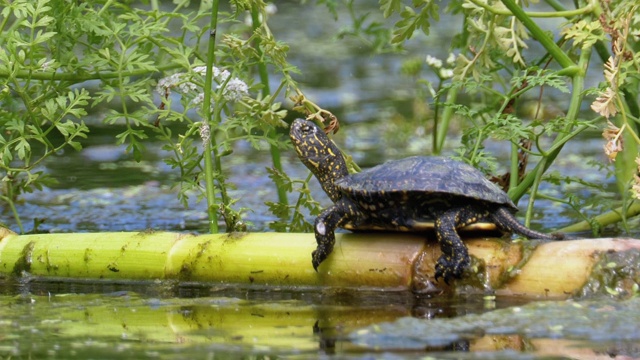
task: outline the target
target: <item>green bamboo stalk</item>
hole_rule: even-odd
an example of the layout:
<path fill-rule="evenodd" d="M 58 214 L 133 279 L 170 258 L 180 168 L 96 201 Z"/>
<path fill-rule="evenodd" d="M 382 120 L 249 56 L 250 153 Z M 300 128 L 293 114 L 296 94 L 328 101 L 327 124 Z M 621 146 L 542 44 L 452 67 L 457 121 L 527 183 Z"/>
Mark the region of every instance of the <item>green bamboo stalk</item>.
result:
<path fill-rule="evenodd" d="M 51 278 L 153 281 L 163 280 L 277 287 L 330 287 L 387 290 L 420 289 L 433 281 L 435 262 L 441 253 L 435 241 L 425 241 L 424 236 L 401 233 L 369 233 L 337 234 L 334 251 L 315 273 L 312 267 L 310 253 L 316 246 L 314 234 L 277 233 L 246 233 L 194 235 L 164 232 L 43 234 L 23 235 L 0 231 L 0 274 L 19 276 L 25 273 L 44 279 Z M 524 294 L 530 297 L 548 297 L 565 298 L 580 290 L 592 274 L 591 270 L 600 258 L 600 254 L 640 249 L 640 239 L 594 239 L 527 244 L 482 238 L 465 241 L 474 259 L 472 272 L 482 272 L 455 283 L 463 291 L 484 291 L 487 286 L 502 294 Z M 441 282 L 433 283 L 443 291 L 448 287 Z M 558 273 L 573 275 L 559 278 Z"/>
<path fill-rule="evenodd" d="M 339 234 L 333 256 L 324 262 L 316 274 L 311 265 L 311 252 L 317 247 L 313 234 L 273 233 L 252 233 L 212 234 L 197 236 L 165 232 L 121 233 L 83 233 L 22 235 L 8 234 L 0 243 L 0 273 L 18 275 L 24 271 L 36 276 L 72 278 L 149 280 L 155 279 L 193 281 L 235 284 L 254 284 L 276 286 L 323 286 L 407 289 L 410 285 L 412 277 L 412 263 L 424 247 L 424 238 L 411 236 L 400 236 L 391 241 L 384 234 L 370 234 L 366 236 Z"/>

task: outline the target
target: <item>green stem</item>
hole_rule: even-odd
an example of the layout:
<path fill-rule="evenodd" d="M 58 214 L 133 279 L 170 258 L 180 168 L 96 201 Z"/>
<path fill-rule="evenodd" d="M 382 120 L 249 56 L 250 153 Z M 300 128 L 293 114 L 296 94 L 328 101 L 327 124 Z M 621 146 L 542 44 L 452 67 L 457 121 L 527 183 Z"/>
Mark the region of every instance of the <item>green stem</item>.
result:
<path fill-rule="evenodd" d="M 522 22 L 524 26 L 528 29 L 534 39 L 536 39 L 551 55 L 563 68 L 563 74 L 573 76 L 576 72 L 580 72 L 581 68 L 577 67 L 565 52 L 548 36 L 546 32 L 539 27 L 522 9 L 514 0 L 501 0 L 504 5 L 511 11 L 516 18 Z"/>
<path fill-rule="evenodd" d="M 257 52 L 259 59 L 257 66 L 262 86 L 262 97 L 265 98 L 271 95 L 269 80 L 269 75 L 266 64 L 264 60 L 264 54 L 261 47 L 261 40 L 259 36 L 256 36 L 254 42 L 254 47 Z M 273 167 L 282 174 L 284 172 L 282 167 L 280 149 L 272 143 L 270 146 L 270 151 Z M 260 12 L 257 5 L 253 3 L 251 11 L 253 33 L 255 34 L 263 24 L 260 17 Z M 288 204 L 287 193 L 284 187 L 277 181 L 275 183 L 279 202 L 283 204 Z M 268 132 L 267 136 L 274 140 L 275 140 L 277 135 L 273 129 Z"/>
<path fill-rule="evenodd" d="M 211 124 L 219 124 L 219 111 L 214 111 L 212 120 L 211 108 L 213 77 L 213 64 L 215 61 L 215 48 L 219 0 L 213 0 L 211 12 L 210 31 L 208 46 L 204 92 L 203 109 L 204 116 L 203 125 L 209 132 L 209 138 L 204 137 L 205 188 L 207 203 L 207 209 L 209 221 L 209 229 L 211 233 L 215 233 L 219 232 L 218 223 L 218 205 L 216 200 L 215 189 L 214 175 L 220 168 L 220 163 L 216 141 Z M 214 105 L 217 110 L 220 106 L 218 100 Z M 214 165 L 214 157 L 217 163 Z"/>
<path fill-rule="evenodd" d="M 20 233 L 24 233 L 24 229 L 22 224 L 20 218 L 19 214 L 15 206 L 15 204 L 13 200 L 14 196 L 13 191 L 13 184 L 9 183 L 7 185 L 7 189 L 8 195 L 6 196 L 1 196 L 0 199 L 4 200 L 9 206 L 14 216 L 14 218 L 19 229 Z"/>
<path fill-rule="evenodd" d="M 573 88 L 569 108 L 565 117 L 567 124 L 563 130 L 557 136 L 547 154 L 547 156 L 540 161 L 532 171 L 526 175 L 520 184 L 515 188 L 509 190 L 509 195 L 515 203 L 535 184 L 535 178 L 542 175 L 553 162 L 560 152 L 565 143 L 578 133 L 572 129 L 574 123 L 577 118 L 584 95 L 583 93 L 584 85 L 584 75 L 589 63 L 589 59 L 591 54 L 591 48 L 586 48 L 581 53 L 578 67 L 583 70 L 578 72 L 573 75 L 572 80 Z M 581 127 L 577 129 L 580 131 L 585 130 Z"/>
<path fill-rule="evenodd" d="M 510 160 L 510 173 L 511 175 L 509 179 L 509 185 L 508 189 L 511 189 L 517 187 L 519 179 L 520 172 L 519 171 L 519 155 L 518 157 L 519 150 L 519 146 L 513 142 L 511 143 Z"/>
<path fill-rule="evenodd" d="M 534 172 L 535 176 L 533 181 L 533 185 L 531 188 L 530 195 L 525 216 L 525 226 L 530 226 L 531 220 L 533 213 L 535 201 L 537 197 L 537 192 L 539 188 L 540 184 L 542 180 L 543 171 Z M 545 157 L 540 160 L 540 162 L 544 168 L 549 167 L 545 164 L 548 158 Z"/>
<path fill-rule="evenodd" d="M 434 108 L 434 113 L 433 120 L 434 118 L 434 123 L 432 131 L 432 153 L 437 156 L 440 152 L 442 150 L 438 148 L 439 114 L 441 106 L 440 101 L 440 92 L 442 88 L 443 84 L 442 78 L 440 79 L 436 93 Z"/>
<path fill-rule="evenodd" d="M 181 68 L 181 65 L 177 64 L 167 64 L 156 67 L 156 71 L 151 71 L 147 69 L 141 69 L 119 72 L 115 71 L 111 72 L 96 72 L 85 74 L 80 74 L 76 72 L 56 72 L 52 71 L 42 72 L 32 72 L 32 70 L 19 70 L 14 72 L 4 71 L 0 71 L 0 78 L 30 79 L 33 80 L 44 80 L 71 81 L 77 83 L 91 80 L 108 79 L 115 79 L 121 77 L 133 77 L 142 76 L 158 72 L 164 72 L 172 69 Z"/>
<path fill-rule="evenodd" d="M 593 7 L 591 4 L 587 5 L 587 6 L 573 10 L 559 10 L 551 12 L 539 12 L 533 11 L 524 13 L 529 17 L 534 18 L 542 18 L 571 17 L 584 14 L 592 11 Z M 503 15 L 508 16 L 514 14 L 510 11 L 496 8 L 489 5 L 478 0 L 470 0 L 474 5 L 481 7 L 490 12 L 497 15 Z"/>
<path fill-rule="evenodd" d="M 99 16 L 111 6 L 114 2 L 114 0 L 108 0 L 102 7 L 98 13 L 96 14 Z"/>
<path fill-rule="evenodd" d="M 640 214 L 640 201 L 635 201 L 625 211 L 623 207 L 620 207 L 597 216 L 590 221 L 582 221 L 568 226 L 558 230 L 560 232 L 564 232 L 569 233 L 574 232 L 589 231 L 592 227 L 592 222 L 596 222 L 603 227 L 607 225 L 620 222 L 623 218 L 623 216 L 627 218 L 633 217 Z"/>
<path fill-rule="evenodd" d="M 434 144 L 434 154 L 439 154 L 442 150 L 446 136 L 447 131 L 451 120 L 455 112 L 453 106 L 457 102 L 458 88 L 456 87 L 451 87 L 447 93 L 446 104 L 449 105 L 444 108 L 438 129 L 437 130 L 437 135 L 436 144 Z"/>

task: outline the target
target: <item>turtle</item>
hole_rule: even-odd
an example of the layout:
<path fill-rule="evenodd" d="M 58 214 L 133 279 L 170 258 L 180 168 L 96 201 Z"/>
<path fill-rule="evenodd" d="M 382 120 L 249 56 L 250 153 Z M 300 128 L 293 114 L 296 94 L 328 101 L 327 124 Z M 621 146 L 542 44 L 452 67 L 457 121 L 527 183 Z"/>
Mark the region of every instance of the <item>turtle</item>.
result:
<path fill-rule="evenodd" d="M 290 138 L 300 160 L 316 177 L 324 191 L 334 204 L 324 210 L 315 218 L 314 229 L 317 247 L 312 253 L 312 264 L 315 272 L 332 251 L 335 241 L 335 230 L 339 227 L 351 230 L 370 229 L 410 232 L 424 232 L 426 224 L 432 224 L 442 253 L 436 263 L 435 280 L 443 279 L 447 284 L 453 279 L 460 279 L 470 264 L 469 252 L 458 234 L 459 229 L 475 223 L 491 223 L 504 232 L 512 232 L 534 239 L 558 240 L 565 238 L 561 233 L 546 234 L 532 230 L 519 223 L 514 214 L 518 209 L 506 193 L 471 165 L 447 157 L 435 156 L 415 156 L 390 161 L 355 174 L 349 174 L 345 160 L 340 150 L 321 128 L 313 122 L 305 119 L 295 119 L 290 128 Z"/>

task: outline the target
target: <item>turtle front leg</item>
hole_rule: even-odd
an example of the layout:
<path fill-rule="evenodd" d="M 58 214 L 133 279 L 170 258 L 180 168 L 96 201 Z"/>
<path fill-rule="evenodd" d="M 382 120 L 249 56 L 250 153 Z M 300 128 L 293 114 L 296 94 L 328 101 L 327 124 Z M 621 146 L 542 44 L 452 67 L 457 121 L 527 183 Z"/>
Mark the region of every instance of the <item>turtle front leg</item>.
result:
<path fill-rule="evenodd" d="M 473 217 L 470 217 L 464 209 L 458 209 L 454 208 L 446 211 L 438 217 L 435 222 L 435 229 L 442 253 L 437 262 L 435 269 L 435 279 L 443 278 L 445 283 L 449 284 L 450 280 L 456 278 L 461 278 L 464 271 L 470 264 L 470 260 L 467 248 L 462 241 L 456 230 L 458 227 L 465 226 L 476 221 Z"/>
<path fill-rule="evenodd" d="M 329 256 L 333 249 L 335 241 L 335 236 L 334 231 L 347 216 L 340 206 L 334 205 L 322 211 L 315 221 L 314 226 L 314 231 L 317 244 L 317 248 L 312 253 L 312 266 L 317 273 L 319 265 Z"/>

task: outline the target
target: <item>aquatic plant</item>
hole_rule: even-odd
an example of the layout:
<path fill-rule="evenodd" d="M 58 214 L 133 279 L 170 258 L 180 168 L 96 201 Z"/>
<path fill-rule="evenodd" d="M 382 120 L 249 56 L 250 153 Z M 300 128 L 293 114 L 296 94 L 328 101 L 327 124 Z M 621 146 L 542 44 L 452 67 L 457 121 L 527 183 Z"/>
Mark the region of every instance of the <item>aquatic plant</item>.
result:
<path fill-rule="evenodd" d="M 287 45 L 274 39 L 267 22 L 276 7 L 262 2 L 233 1 L 219 8 L 219 1 L 203 2 L 197 6 L 190 6 L 188 1 L 175 1 L 172 6 L 161 5 L 159 1 L 143 3 L 89 1 L 80 3 L 57 0 L 19 1 L 3 1 L 0 16 L 0 82 L 2 86 L 0 118 L 0 147 L 3 184 L 1 199 L 12 212 L 20 231 L 25 231 L 15 206 L 21 193 L 34 191 L 56 182 L 38 166 L 47 158 L 71 148 L 79 151 L 90 130 L 83 119 L 91 108 L 107 105 L 102 121 L 125 129 L 115 137 L 118 144 L 124 144 L 135 160 L 143 160 L 145 138 L 156 136 L 165 143 L 164 149 L 174 154 L 165 161 L 179 172 L 179 198 L 186 206 L 189 195 L 207 200 L 210 232 L 217 232 L 219 215 L 225 220 L 227 232 L 245 228 L 241 215 L 244 210 L 234 208 L 235 199 L 229 197 L 223 158 L 232 153 L 234 143 L 244 141 L 259 149 L 270 148 L 274 172 L 282 173 L 279 150 L 288 146 L 276 129 L 287 126 L 283 120 L 287 112 L 276 99 L 298 88 L 290 75 L 297 70 L 286 61 Z M 278 203 L 287 204 L 286 189 L 274 177 L 274 186 Z M 270 75 L 278 78 L 279 86 L 274 92 L 270 89 Z M 254 71 L 259 74 L 259 82 L 254 82 Z"/>
<path fill-rule="evenodd" d="M 640 108 L 638 104 L 640 61 L 637 50 L 640 21 L 637 2 L 631 0 L 605 1 L 576 1 L 574 9 L 567 9 L 555 0 L 545 0 L 547 11 L 530 10 L 528 2 L 509 0 L 469 0 L 448 2 L 443 10 L 436 0 L 412 1 L 409 5 L 400 0 L 379 0 L 381 16 L 359 13 L 353 1 L 345 1 L 346 11 L 340 11 L 340 3 L 323 0 L 336 17 L 343 12 L 351 16 L 353 27 L 342 31 L 342 35 L 356 38 L 376 52 L 402 51 L 410 41 L 413 49 L 418 44 L 425 43 L 423 56 L 407 57 L 402 72 L 416 79 L 415 103 L 432 98 L 429 108 L 416 115 L 413 127 L 423 127 L 425 135 L 431 133 L 431 150 L 435 155 L 442 151 L 448 134 L 454 129 L 462 129 L 457 157 L 485 171 L 504 187 L 515 202 L 529 194 L 525 223 L 530 224 L 534 202 L 541 198 L 554 200 L 574 210 L 585 222 L 568 227 L 567 231 L 583 231 L 590 228 L 597 234 L 604 225 L 623 220 L 640 213 L 639 195 L 640 179 L 638 172 L 640 133 Z M 616 177 L 618 196 L 612 201 L 597 197 L 582 198 L 572 195 L 553 197 L 537 192 L 543 181 L 557 186 L 580 184 L 601 193 L 608 191 L 601 185 L 548 170 L 567 143 L 583 132 L 604 129 L 604 151 L 611 162 L 593 158 L 585 162 Z M 453 36 L 446 62 L 430 53 L 427 45 L 432 24 L 444 16 L 460 25 L 460 31 Z M 511 146 L 509 172 L 502 176 L 496 175 L 498 165 L 495 155 L 485 149 L 487 141 L 505 141 Z M 604 82 L 591 88 L 584 86 L 587 71 L 601 66 L 592 62 L 592 52 L 604 63 Z M 534 44 L 545 51 L 541 54 L 526 52 Z M 390 128 L 403 126 L 386 119 Z M 528 162 L 536 166 L 527 170 Z M 588 105 L 593 112 L 583 111 Z"/>
<path fill-rule="evenodd" d="M 219 218 L 225 221 L 225 231 L 245 230 L 244 210 L 237 208 L 226 176 L 235 144 L 241 140 L 260 150 L 269 151 L 273 165 L 268 169 L 277 197 L 266 204 L 278 218 L 270 227 L 281 231 L 309 230 L 306 216 L 318 213 L 319 204 L 312 198 L 306 180 L 292 179 L 282 169 L 279 152 L 289 146 L 282 132 L 289 109 L 326 123 L 333 133 L 339 128 L 338 118 L 306 97 L 291 75 L 298 70 L 287 61 L 288 45 L 275 38 L 268 25 L 276 7 L 263 1 L 200 2 L 174 1 L 171 6 L 155 0 L 138 3 L 106 1 L 69 2 L 61 0 L 3 1 L 0 13 L 0 141 L 1 201 L 13 214 L 20 231 L 25 230 L 15 205 L 22 193 L 35 191 L 56 181 L 40 167 L 45 159 L 70 149 L 80 150 L 90 128 L 83 119 L 91 109 L 105 106 L 102 122 L 124 128 L 115 138 L 139 161 L 144 155 L 143 141 L 153 135 L 165 143 L 164 149 L 173 154 L 165 161 L 179 173 L 176 185 L 182 203 L 194 196 L 208 203 L 209 231 L 218 232 Z M 640 58 L 636 52 L 640 22 L 634 0 L 576 2 L 576 9 L 566 9 L 555 0 L 546 0 L 547 11 L 534 11 L 513 0 L 463 0 L 449 2 L 443 10 L 436 0 L 380 0 L 378 14 L 365 13 L 352 1 L 320 0 L 334 16 L 349 16 L 352 27 L 339 30 L 338 39 L 352 38 L 371 49 L 372 54 L 403 51 L 408 43 L 423 41 L 444 14 L 461 25 L 444 60 L 425 50 L 416 58 L 408 57 L 401 70 L 416 79 L 414 102 L 426 110 L 404 126 L 423 129 L 431 138 L 431 153 L 441 153 L 452 129 L 461 128 L 457 156 L 493 176 L 516 202 L 529 194 L 525 223 L 531 222 L 534 202 L 542 197 L 565 204 L 586 221 L 567 230 L 591 229 L 597 234 L 602 226 L 640 213 L 638 163 L 639 126 L 638 85 Z M 584 131 L 603 128 L 603 149 L 611 162 L 594 159 L 587 162 L 616 177 L 618 196 L 614 199 L 549 196 L 538 191 L 544 181 L 561 188 L 567 184 L 579 184 L 606 192 L 602 185 L 549 170 L 566 144 Z M 485 149 L 487 141 L 502 141 L 510 147 L 509 173 L 498 176 L 496 156 Z M 585 85 L 586 71 L 600 65 L 591 62 L 594 53 L 603 61 L 603 83 L 590 88 Z M 539 19 L 563 18 L 545 32 Z M 535 43 L 545 51 L 540 56 L 526 52 Z M 552 102 L 563 109 L 551 109 L 550 100 L 562 96 L 564 101 Z M 290 205 L 287 194 L 295 192 L 298 199 Z M 290 109 L 280 103 L 288 98 L 294 103 Z M 531 111 L 522 111 L 524 103 L 534 104 Z M 382 119 L 389 127 L 394 119 Z"/>

